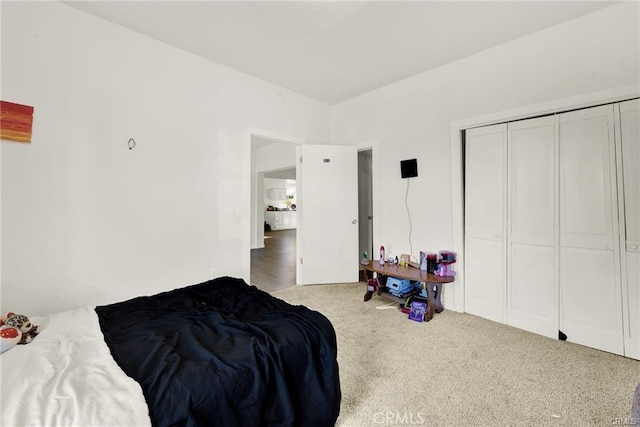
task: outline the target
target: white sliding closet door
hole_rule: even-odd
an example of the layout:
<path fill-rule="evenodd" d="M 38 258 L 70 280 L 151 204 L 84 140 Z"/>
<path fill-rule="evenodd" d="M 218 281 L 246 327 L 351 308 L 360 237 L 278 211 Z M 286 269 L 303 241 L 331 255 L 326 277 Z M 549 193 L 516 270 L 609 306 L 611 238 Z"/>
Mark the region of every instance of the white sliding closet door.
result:
<path fill-rule="evenodd" d="M 465 204 L 465 311 L 488 319 L 504 323 L 506 315 L 505 307 L 506 297 L 505 281 L 506 277 L 505 249 L 506 205 L 506 125 L 495 125 L 466 131 Z"/>
<path fill-rule="evenodd" d="M 558 207 L 558 151 L 556 133 L 556 116 L 551 116 L 508 123 L 508 203 L 507 266 L 507 324 L 552 338 L 558 337 L 558 266 L 557 262 L 558 240 Z"/>
<path fill-rule="evenodd" d="M 625 356 L 640 359 L 640 99 L 620 103 L 620 126 L 622 161 L 617 164 L 622 166 L 622 175 L 622 188 L 618 193 L 623 195 L 623 210 L 621 214 L 622 222 L 625 228 L 621 243 L 622 255 L 622 261 L 626 268 L 622 268 L 624 297 L 625 321 Z"/>
<path fill-rule="evenodd" d="M 623 355 L 622 311 L 619 260 L 615 159 L 613 131 L 613 106 L 609 105 L 561 114 L 559 131 L 560 153 L 560 247 L 561 329 L 567 336 L 568 341 Z"/>

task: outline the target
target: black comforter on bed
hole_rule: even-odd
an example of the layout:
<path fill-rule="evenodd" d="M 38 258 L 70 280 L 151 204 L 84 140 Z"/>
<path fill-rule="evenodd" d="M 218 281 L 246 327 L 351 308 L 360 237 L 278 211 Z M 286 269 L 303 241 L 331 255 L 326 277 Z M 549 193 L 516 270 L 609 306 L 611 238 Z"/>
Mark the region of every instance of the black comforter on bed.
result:
<path fill-rule="evenodd" d="M 237 279 L 226 277 L 148 297 L 141 297 L 120 303 L 96 307 L 102 332 L 114 358 L 126 374 L 136 380 L 141 386 L 147 402 L 152 424 L 162 426 L 331 426 L 335 424 L 339 411 L 341 395 L 339 382 L 335 331 L 326 316 L 302 306 L 293 306 Z"/>

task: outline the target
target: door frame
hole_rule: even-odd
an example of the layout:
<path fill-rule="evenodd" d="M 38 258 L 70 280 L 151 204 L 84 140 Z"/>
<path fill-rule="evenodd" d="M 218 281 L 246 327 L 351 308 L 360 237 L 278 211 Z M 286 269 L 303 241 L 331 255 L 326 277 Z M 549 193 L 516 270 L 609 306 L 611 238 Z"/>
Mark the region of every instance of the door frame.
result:
<path fill-rule="evenodd" d="M 249 179 L 244 188 L 248 196 L 246 202 L 250 212 L 248 216 L 249 225 L 245 239 L 245 249 L 242 256 L 242 264 L 245 278 L 248 284 L 250 280 L 251 264 L 251 244 L 257 229 L 257 210 L 252 202 L 258 197 L 256 193 L 258 174 L 255 170 L 255 163 L 254 154 L 252 148 L 252 138 L 256 137 L 263 139 L 270 140 L 276 143 L 284 143 L 300 145 L 310 143 L 306 139 L 278 133 L 262 129 L 254 128 L 245 128 L 243 137 L 245 152 L 248 153 L 245 167 L 249 172 Z M 380 204 L 375 202 L 376 198 L 375 194 L 379 194 L 378 171 L 378 164 L 379 164 L 377 152 L 378 140 L 368 140 L 355 144 L 357 151 L 371 150 L 372 158 L 372 188 L 373 194 L 372 198 L 373 202 L 373 243 L 374 249 L 380 243 L 375 240 L 380 235 L 378 223 L 375 218 L 380 218 Z M 296 262 L 296 276 L 298 267 Z M 296 163 L 293 167 L 297 167 Z"/>
<path fill-rule="evenodd" d="M 305 139 L 277 133 L 261 129 L 251 128 L 246 128 L 244 132 L 244 145 L 248 154 L 245 166 L 249 173 L 249 179 L 244 188 L 247 195 L 246 203 L 249 209 L 249 214 L 247 220 L 249 223 L 247 229 L 245 249 L 242 255 L 242 263 L 244 274 L 244 279 L 250 284 L 251 266 L 251 254 L 252 242 L 255 238 L 257 233 L 258 225 L 257 205 L 259 198 L 257 191 L 259 187 L 258 182 L 258 175 L 264 177 L 264 173 L 261 174 L 256 171 L 254 154 L 252 141 L 253 137 L 271 141 L 274 143 L 282 143 L 298 145 L 308 143 Z M 298 166 L 294 163 L 293 167 Z M 262 220 L 264 222 L 264 215 Z"/>
<path fill-rule="evenodd" d="M 358 152 L 370 150 L 372 158 L 371 170 L 372 204 L 373 228 L 372 232 L 373 234 L 372 238 L 373 250 L 382 243 L 376 241 L 380 237 L 379 228 L 379 222 L 375 219 L 381 217 L 381 208 L 380 203 L 376 203 L 376 194 L 380 194 L 378 178 L 379 177 L 378 170 L 378 156 L 377 154 L 378 140 L 370 140 L 355 145 Z M 369 255 L 373 258 L 373 253 Z"/>
<path fill-rule="evenodd" d="M 359 239 L 359 246 L 360 254 L 365 250 L 369 254 L 373 254 L 373 195 L 372 172 L 372 151 L 368 149 L 364 150 L 357 150 L 358 158 L 358 217 Z M 368 179 L 361 181 L 363 174 L 363 170 L 361 167 L 361 159 L 368 170 Z M 368 202 L 366 207 L 367 213 L 366 218 L 364 215 L 362 202 Z M 363 246 L 363 236 L 365 240 L 370 240 L 370 246 Z M 365 192 L 369 193 L 366 197 Z"/>
<path fill-rule="evenodd" d="M 495 124 L 583 108 L 593 107 L 598 105 L 619 102 L 633 98 L 640 97 L 640 91 L 637 85 L 629 85 L 547 102 L 454 121 L 450 123 L 451 182 L 452 196 L 452 230 L 453 250 L 457 252 L 457 275 L 456 280 L 453 284 L 453 304 L 447 304 L 447 308 L 461 312 L 465 312 L 464 301 L 465 290 L 464 271 L 464 147 L 464 131 L 470 128 Z"/>

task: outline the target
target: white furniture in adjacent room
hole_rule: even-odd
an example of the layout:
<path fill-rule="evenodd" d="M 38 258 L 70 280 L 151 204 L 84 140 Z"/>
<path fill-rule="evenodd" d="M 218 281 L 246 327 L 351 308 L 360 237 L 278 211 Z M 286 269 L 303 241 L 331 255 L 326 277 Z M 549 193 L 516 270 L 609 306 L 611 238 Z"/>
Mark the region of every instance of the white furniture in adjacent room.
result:
<path fill-rule="evenodd" d="M 269 199 L 275 201 L 284 201 L 286 198 L 286 189 L 282 188 L 273 188 L 269 190 Z"/>
<path fill-rule="evenodd" d="M 265 211 L 265 221 L 270 225 L 272 230 L 278 230 L 293 229 L 297 228 L 297 211 Z"/>

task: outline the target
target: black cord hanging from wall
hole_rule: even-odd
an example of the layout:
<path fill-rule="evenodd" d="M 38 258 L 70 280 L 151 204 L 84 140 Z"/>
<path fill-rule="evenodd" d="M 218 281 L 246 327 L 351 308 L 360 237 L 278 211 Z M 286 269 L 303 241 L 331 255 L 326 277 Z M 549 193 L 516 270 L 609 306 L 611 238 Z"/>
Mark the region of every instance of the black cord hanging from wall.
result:
<path fill-rule="evenodd" d="M 134 148 L 135 148 L 136 144 L 135 140 L 132 138 L 131 137 L 128 141 L 128 146 L 130 151 L 131 150 Z"/>
<path fill-rule="evenodd" d="M 407 213 L 409 225 L 409 235 L 408 237 L 410 249 L 410 260 L 411 262 L 411 257 L 413 257 L 413 249 L 411 237 L 412 235 L 412 224 L 410 212 L 408 204 L 409 184 L 410 179 L 407 178 L 407 184 L 405 196 L 405 205 Z"/>
<path fill-rule="evenodd" d="M 407 179 L 407 184 L 405 198 L 405 207 L 406 207 L 409 224 L 409 231 L 410 261 L 413 256 L 413 249 L 411 237 L 412 237 L 412 224 L 410 212 L 408 204 L 409 184 L 410 178 L 418 176 L 417 159 L 409 159 L 407 160 L 403 160 L 400 162 L 401 172 L 401 176 L 403 179 Z"/>

